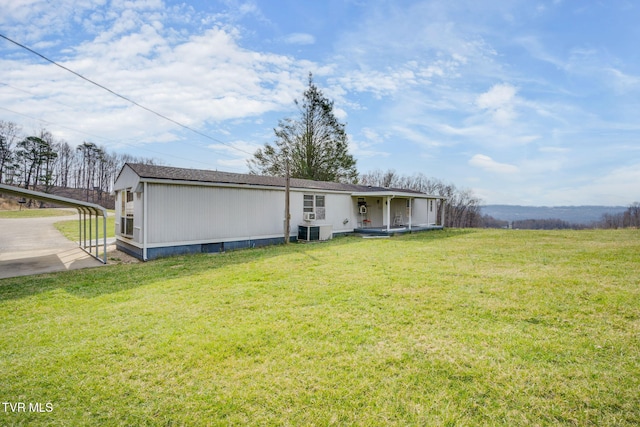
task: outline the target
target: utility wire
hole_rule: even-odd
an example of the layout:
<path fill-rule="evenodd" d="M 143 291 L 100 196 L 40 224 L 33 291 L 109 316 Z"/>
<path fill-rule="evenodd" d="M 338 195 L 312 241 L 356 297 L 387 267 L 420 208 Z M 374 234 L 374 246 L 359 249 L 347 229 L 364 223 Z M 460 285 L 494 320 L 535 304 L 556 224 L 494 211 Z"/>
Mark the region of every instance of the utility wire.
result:
<path fill-rule="evenodd" d="M 66 129 L 89 136 L 107 141 L 110 141 L 115 143 L 125 145 L 140 150 L 145 151 L 159 155 L 170 156 L 173 158 L 183 160 L 194 163 L 199 163 L 210 167 L 210 163 L 205 162 L 182 157 L 154 150 L 120 140 L 116 141 L 101 136 L 95 135 L 82 131 L 39 118 L 22 113 L 0 106 L 0 109 L 7 111 L 11 113 L 48 124 L 54 124 L 62 128 Z"/>
<path fill-rule="evenodd" d="M 0 33 L 0 37 L 21 48 L 26 50 L 48 62 L 71 73 L 84 80 L 130 103 L 155 115 L 161 118 L 208 139 L 227 146 L 231 148 L 246 154 L 252 155 L 254 154 L 219 140 L 197 130 L 181 123 L 167 116 L 153 110 L 133 100 L 110 89 L 105 86 L 94 81 L 73 70 L 70 69 L 54 61 L 34 50 Z"/>

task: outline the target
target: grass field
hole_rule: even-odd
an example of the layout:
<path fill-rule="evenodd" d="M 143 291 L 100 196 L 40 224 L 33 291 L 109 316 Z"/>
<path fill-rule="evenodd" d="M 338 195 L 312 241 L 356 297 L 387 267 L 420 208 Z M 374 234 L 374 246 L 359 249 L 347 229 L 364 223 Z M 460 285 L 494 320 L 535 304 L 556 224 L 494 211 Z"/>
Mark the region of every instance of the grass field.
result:
<path fill-rule="evenodd" d="M 75 210 L 64 209 L 50 208 L 46 208 L 42 209 L 33 209 L 11 210 L 0 210 L 0 218 L 36 218 L 58 216 L 68 216 L 76 214 Z"/>
<path fill-rule="evenodd" d="M 56 222 L 54 225 L 58 231 L 59 231 L 70 240 L 77 241 L 80 239 L 80 233 L 78 227 L 78 220 L 76 214 L 76 219 L 65 221 Z M 109 216 L 107 219 L 106 238 L 115 237 L 115 217 Z M 103 229 L 103 223 L 104 219 L 102 217 L 98 217 L 98 225 L 99 235 L 102 239 Z M 95 215 L 92 220 L 92 227 L 95 227 Z M 95 235 L 95 228 L 92 233 Z"/>
<path fill-rule="evenodd" d="M 640 230 L 588 231 L 445 230 L 382 239 L 340 238 L 322 244 L 297 244 L 219 254 L 169 258 L 141 264 L 112 266 L 32 277 L 0 280 L 0 399 L 5 402 L 41 403 L 44 412 L 15 412 L 5 409 L 1 424 L 34 425 L 403 425 L 523 425 L 640 426 Z"/>

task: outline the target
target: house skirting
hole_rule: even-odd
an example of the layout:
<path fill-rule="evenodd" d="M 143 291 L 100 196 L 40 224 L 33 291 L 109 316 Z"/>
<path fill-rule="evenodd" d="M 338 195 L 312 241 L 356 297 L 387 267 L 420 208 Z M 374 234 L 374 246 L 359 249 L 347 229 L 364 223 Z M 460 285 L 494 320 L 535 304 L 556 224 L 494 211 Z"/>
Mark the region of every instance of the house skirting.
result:
<path fill-rule="evenodd" d="M 419 226 L 414 226 L 410 228 L 405 226 L 399 227 L 392 227 L 388 229 L 385 227 L 377 227 L 357 228 L 353 230 L 355 234 L 371 235 L 375 235 L 379 236 L 382 235 L 392 236 L 398 234 L 412 233 L 425 231 L 436 230 L 442 230 L 444 227 L 437 225 L 423 225 Z"/>
<path fill-rule="evenodd" d="M 260 247 L 285 243 L 283 237 L 267 238 L 220 242 L 204 243 L 181 245 L 171 245 L 147 248 L 147 260 L 151 260 L 159 258 L 180 255 L 202 253 L 216 253 L 235 250 Z M 143 248 L 133 245 L 121 240 L 116 240 L 116 248 L 143 261 Z M 294 236 L 290 236 L 290 241 L 294 242 L 298 239 Z"/>

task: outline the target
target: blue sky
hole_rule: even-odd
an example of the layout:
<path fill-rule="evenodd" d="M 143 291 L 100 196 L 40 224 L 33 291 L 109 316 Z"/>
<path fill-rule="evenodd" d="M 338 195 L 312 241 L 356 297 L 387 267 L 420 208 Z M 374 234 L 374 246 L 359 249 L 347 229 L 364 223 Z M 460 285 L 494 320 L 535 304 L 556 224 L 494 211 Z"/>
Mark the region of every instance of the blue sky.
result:
<path fill-rule="evenodd" d="M 360 172 L 393 169 L 402 174 L 422 173 L 471 190 L 487 204 L 564 205 L 598 204 L 627 205 L 640 199 L 640 4 L 634 1 L 547 0 L 435 1 L 327 0 L 213 1 L 179 2 L 155 0 L 0 0 L 0 32 L 99 83 L 210 137 L 190 132 L 132 105 L 7 42 L 0 39 L 0 119 L 19 123 L 27 133 L 44 127 L 73 146 L 89 140 L 112 150 L 156 159 L 167 165 L 246 172 L 246 159 L 259 147 L 274 140 L 273 130 L 279 119 L 295 115 L 293 100 L 301 97 L 309 71 L 326 96 L 334 100 L 336 113 L 347 125 L 351 148 Z"/>

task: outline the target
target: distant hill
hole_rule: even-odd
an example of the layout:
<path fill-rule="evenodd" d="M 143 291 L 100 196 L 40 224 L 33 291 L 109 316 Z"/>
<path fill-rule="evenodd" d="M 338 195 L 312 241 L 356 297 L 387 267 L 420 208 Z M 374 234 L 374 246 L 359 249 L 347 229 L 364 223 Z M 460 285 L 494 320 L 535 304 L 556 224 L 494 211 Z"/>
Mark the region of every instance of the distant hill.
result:
<path fill-rule="evenodd" d="M 604 213 L 615 214 L 623 212 L 628 208 L 623 206 L 559 206 L 555 207 L 537 206 L 501 205 L 486 205 L 481 208 L 482 215 L 488 215 L 496 219 L 507 221 L 511 221 L 531 219 L 558 219 L 575 224 L 589 224 L 595 221 L 599 221 Z"/>

